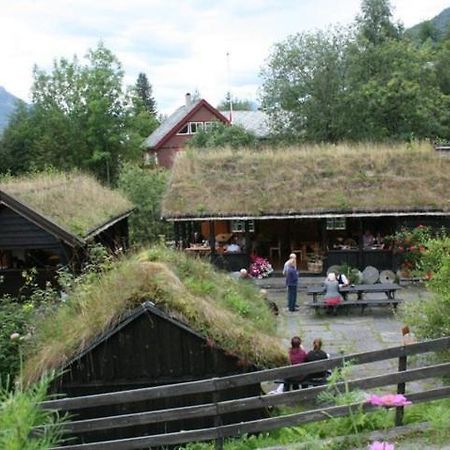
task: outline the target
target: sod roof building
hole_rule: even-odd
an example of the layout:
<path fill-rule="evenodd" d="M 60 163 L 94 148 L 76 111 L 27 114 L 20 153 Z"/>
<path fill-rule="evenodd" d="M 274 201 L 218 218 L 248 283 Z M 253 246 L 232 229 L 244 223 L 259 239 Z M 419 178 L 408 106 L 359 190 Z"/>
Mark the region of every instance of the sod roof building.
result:
<path fill-rule="evenodd" d="M 185 255 L 162 248 L 153 248 L 137 257 L 133 255 L 118 260 L 110 270 L 71 293 L 66 303 L 62 304 L 55 314 L 36 326 L 36 331 L 26 355 L 23 374 L 26 382 L 34 381 L 45 372 L 54 369 L 60 374 L 53 384 L 53 391 L 71 396 L 78 396 L 191 381 L 219 376 L 249 372 L 259 367 L 272 367 L 287 364 L 286 351 L 275 331 L 275 322 L 259 291 L 250 283 L 237 281 L 212 269 L 210 265 L 200 261 L 193 261 Z M 211 393 L 187 396 L 73 411 L 79 419 L 157 409 L 211 402 Z M 82 441 L 102 440 L 209 426 L 211 418 L 169 422 L 163 428 L 151 425 L 130 429 L 123 428 L 79 436 Z M 251 386 L 229 389 L 220 393 L 220 400 L 260 394 L 260 385 L 256 383 Z M 266 413 L 262 408 L 224 417 L 225 422 L 265 417 Z"/>
<path fill-rule="evenodd" d="M 132 204 L 119 193 L 101 185 L 91 177 L 85 175 L 55 173 L 57 174 L 39 174 L 16 178 L 11 177 L 0 179 L 0 274 L 5 278 L 0 287 L 1 292 L 15 293 L 23 282 L 21 275 L 24 269 L 37 268 L 37 281 L 42 285 L 53 278 L 56 267 L 69 266 L 75 269 L 84 261 L 88 243 L 101 243 L 114 252 L 128 246 L 128 230 L 127 219 L 132 210 Z"/>
<path fill-rule="evenodd" d="M 450 158 L 435 152 L 430 145 L 422 144 L 385 147 L 367 144 L 352 147 L 342 146 L 330 146 L 254 151 L 188 151 L 177 161 L 163 204 L 163 216 L 174 223 L 178 239 L 188 249 L 194 231 L 200 231 L 209 241 L 210 253 L 226 267 L 229 254 L 220 255 L 221 248 L 217 243 L 217 235 L 229 237 L 233 233 L 240 238 L 244 248 L 243 254 L 255 253 L 269 258 L 276 264 L 283 262 L 291 252 L 297 252 L 301 270 L 320 271 L 331 265 L 345 263 L 362 269 L 369 264 L 383 270 L 394 267 L 397 263 L 391 249 L 383 242 L 385 237 L 404 227 L 412 227 L 422 224 L 438 228 L 450 226 Z"/>

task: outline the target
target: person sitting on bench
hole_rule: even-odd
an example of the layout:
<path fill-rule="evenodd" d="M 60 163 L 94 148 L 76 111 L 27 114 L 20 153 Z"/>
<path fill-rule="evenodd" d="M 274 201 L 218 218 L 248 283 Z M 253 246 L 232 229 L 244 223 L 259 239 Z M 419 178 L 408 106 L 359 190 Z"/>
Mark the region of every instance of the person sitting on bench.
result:
<path fill-rule="evenodd" d="M 301 344 L 302 342 L 300 337 L 294 336 L 291 340 L 291 347 L 288 352 L 289 360 L 292 365 L 300 364 L 304 362 L 306 357 L 306 353 Z M 287 379 L 284 383 L 284 387 L 283 391 L 285 392 L 289 391 L 291 386 L 293 390 L 299 389 L 299 382 L 301 382 L 300 378 L 296 379 Z"/>
<path fill-rule="evenodd" d="M 309 362 L 317 361 L 329 358 L 328 354 L 322 350 L 322 342 L 321 338 L 316 338 L 313 342 L 313 350 L 308 352 L 304 361 Z M 302 383 L 302 387 L 306 387 L 311 384 L 315 385 L 326 384 L 326 379 L 328 375 L 328 371 L 324 370 L 326 371 L 321 372 L 313 373 L 306 376 Z"/>
<path fill-rule="evenodd" d="M 337 280 L 335 272 L 330 272 L 327 277 L 324 283 L 326 290 L 324 297 L 324 301 L 328 307 L 330 313 L 334 311 L 336 314 L 336 306 L 343 302 L 343 298 L 339 291 L 339 284 Z"/>

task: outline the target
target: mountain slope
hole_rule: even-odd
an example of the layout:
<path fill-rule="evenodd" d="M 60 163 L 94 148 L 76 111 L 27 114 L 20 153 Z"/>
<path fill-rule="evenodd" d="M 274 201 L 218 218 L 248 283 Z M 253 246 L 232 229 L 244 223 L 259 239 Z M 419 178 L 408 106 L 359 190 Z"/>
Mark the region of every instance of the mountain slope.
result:
<path fill-rule="evenodd" d="M 424 25 L 430 23 L 437 33 L 437 38 L 442 38 L 448 31 L 450 23 L 450 6 L 439 13 L 439 14 L 430 20 L 421 22 L 406 30 L 406 34 L 410 36 L 414 39 L 418 39 L 420 35 L 421 30 Z"/>
<path fill-rule="evenodd" d="M 7 126 L 11 113 L 13 113 L 16 107 L 17 101 L 21 100 L 8 92 L 0 85 L 0 134 L 3 129 Z"/>

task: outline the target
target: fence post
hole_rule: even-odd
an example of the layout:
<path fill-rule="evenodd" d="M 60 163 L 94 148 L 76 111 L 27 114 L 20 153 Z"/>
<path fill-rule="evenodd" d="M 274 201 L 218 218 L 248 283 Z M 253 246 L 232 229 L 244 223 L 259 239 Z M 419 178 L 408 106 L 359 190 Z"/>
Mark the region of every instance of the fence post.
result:
<path fill-rule="evenodd" d="M 401 406 L 396 408 L 395 422 L 395 426 L 401 426 L 403 423 L 404 408 L 405 407 Z M 398 370 L 399 372 L 407 370 L 407 356 L 405 355 L 399 357 L 399 363 Z M 405 394 L 405 382 L 404 382 L 397 384 L 397 394 Z"/>
<path fill-rule="evenodd" d="M 216 380 L 214 380 L 214 390 L 212 394 L 212 400 L 215 405 L 216 411 L 216 413 L 214 419 L 214 427 L 216 428 L 220 427 L 223 423 L 222 424 L 222 419 L 218 409 L 217 403 L 220 401 L 220 395 L 218 389 L 217 390 Z M 215 450 L 223 450 L 223 444 L 224 440 L 222 436 L 218 436 L 215 440 Z"/>

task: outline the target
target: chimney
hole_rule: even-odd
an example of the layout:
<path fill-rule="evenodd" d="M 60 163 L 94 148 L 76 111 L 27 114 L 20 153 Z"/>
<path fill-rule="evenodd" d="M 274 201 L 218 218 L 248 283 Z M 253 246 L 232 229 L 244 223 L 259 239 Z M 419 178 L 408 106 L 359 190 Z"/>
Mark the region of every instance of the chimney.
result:
<path fill-rule="evenodd" d="M 185 104 L 187 107 L 191 105 L 191 95 L 189 92 L 185 94 Z"/>

